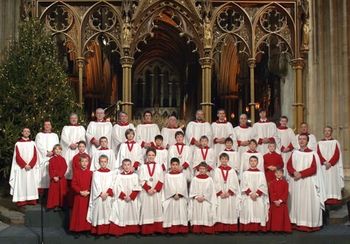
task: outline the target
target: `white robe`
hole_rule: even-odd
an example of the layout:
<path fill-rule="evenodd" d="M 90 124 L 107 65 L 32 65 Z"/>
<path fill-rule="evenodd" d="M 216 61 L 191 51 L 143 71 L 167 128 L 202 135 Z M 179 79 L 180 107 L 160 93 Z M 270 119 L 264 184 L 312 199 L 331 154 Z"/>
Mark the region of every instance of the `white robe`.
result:
<path fill-rule="evenodd" d="M 180 131 L 182 132 L 184 131 L 180 128 L 171 128 L 163 127 L 161 131 L 161 135 L 163 136 L 163 143 L 165 148 L 168 144 L 170 146 L 175 144 L 176 142 L 175 136 L 176 132 Z"/>
<path fill-rule="evenodd" d="M 49 174 L 49 163 L 50 157 L 46 156 L 48 151 L 53 151 L 53 149 L 54 145 L 59 144 L 59 138 L 57 134 L 55 133 L 46 133 L 40 132 L 36 135 L 35 140 L 35 142 L 37 147 L 39 151 L 40 163 L 40 175 L 39 188 L 49 188 L 50 181 Z"/>
<path fill-rule="evenodd" d="M 117 159 L 116 159 L 119 164 L 122 164 L 122 161 L 125 159 L 130 159 L 132 163 L 133 166 L 135 162 L 138 162 L 140 165 L 144 163 L 144 160 L 143 151 L 139 143 L 135 142 L 133 146 L 132 147 L 131 151 L 130 151 L 126 142 L 123 142 L 120 146 L 117 157 Z"/>
<path fill-rule="evenodd" d="M 257 150 L 263 154 L 263 155 L 268 152 L 268 143 L 259 144 L 259 140 L 261 139 L 268 138 L 273 138 L 278 146 L 279 144 L 279 137 L 278 139 L 276 124 L 272 122 L 267 122 L 261 123 L 263 122 L 258 122 L 253 125 L 253 129 L 252 134 L 254 139 L 258 142 L 258 146 Z"/>
<path fill-rule="evenodd" d="M 218 162 L 217 166 L 219 166 L 221 165 L 220 160 L 219 158 L 222 153 L 224 153 L 228 154 L 229 158 L 229 160 L 228 165 L 233 168 L 236 172 L 237 173 L 241 172 L 240 171 L 240 154 L 236 151 L 226 151 L 224 150 L 219 153 L 217 158 Z"/>
<path fill-rule="evenodd" d="M 241 187 L 242 200 L 240 210 L 240 224 L 258 223 L 262 226 L 266 226 L 266 223 L 268 220 L 269 202 L 268 191 L 265 175 L 263 171 L 245 171 L 242 176 Z M 256 193 L 259 189 L 263 194 L 257 198 L 254 202 L 246 192 L 249 189 L 252 193 Z"/>
<path fill-rule="evenodd" d="M 217 209 L 216 214 L 217 218 L 216 221 L 220 223 L 227 224 L 238 224 L 239 211 L 241 196 L 239 184 L 237 175 L 235 170 L 232 167 L 229 171 L 226 184 L 220 168 L 216 168 L 214 173 L 214 177 L 215 189 L 216 193 L 232 191 L 235 195 L 231 195 L 227 198 L 223 199 L 219 196 L 217 196 Z"/>
<path fill-rule="evenodd" d="M 35 200 L 39 198 L 38 194 L 39 180 L 40 175 L 39 166 L 39 153 L 35 144 L 33 141 L 23 142 L 18 141 L 15 145 L 11 168 L 9 181 L 10 189 L 10 193 L 13 197 L 12 201 L 15 202 L 31 200 Z M 35 149 L 37 152 L 37 160 L 35 166 L 31 170 L 27 171 L 23 168 L 22 170 L 16 161 L 16 148 L 17 146 L 20 156 L 28 165 L 33 158 Z"/>
<path fill-rule="evenodd" d="M 262 172 L 264 172 L 264 161 L 263 154 L 259 152 L 254 153 L 248 152 L 246 152 L 242 154 L 240 161 L 240 171 L 239 176 L 241 180 L 242 178 L 243 172 L 249 169 L 250 168 L 249 159 L 252 156 L 256 156 L 258 159 L 258 163 L 257 168 Z"/>
<path fill-rule="evenodd" d="M 116 160 L 114 152 L 110 149 L 105 149 L 107 150 L 97 150 L 92 156 L 91 161 L 91 165 L 90 170 L 93 171 L 100 169 L 99 158 L 101 155 L 105 155 L 108 157 L 108 161 L 107 168 L 111 170 L 118 170 L 120 166 L 120 162 Z"/>
<path fill-rule="evenodd" d="M 212 144 L 213 137 L 212 134 L 212 130 L 211 125 L 207 122 L 199 122 L 193 121 L 189 122 L 186 128 L 186 135 L 185 133 L 186 138 L 186 142 L 190 145 L 193 138 L 199 142 L 201 136 L 207 136 L 209 141 L 209 145 L 211 148 Z"/>
<path fill-rule="evenodd" d="M 277 127 L 277 134 L 279 139 L 280 137 L 279 145 L 277 145 L 277 149 L 279 149 L 275 151 L 282 153 L 281 154 L 284 164 L 284 171 L 285 175 L 288 175 L 286 169 L 287 163 L 291 155 L 293 150 L 292 150 L 289 152 L 282 152 L 282 147 L 285 148 L 286 148 L 291 144 L 293 147 L 294 148 L 296 147 L 297 143 L 294 131 L 290 128 L 284 129 L 278 129 Z"/>
<path fill-rule="evenodd" d="M 193 159 L 192 166 L 193 174 L 195 175 L 198 173 L 196 169 L 196 168 L 200 163 L 204 161 L 205 162 L 210 166 L 212 170 L 211 171 L 216 168 L 216 160 L 217 160 L 214 149 L 213 148 L 209 148 L 207 153 L 206 158 L 203 157 L 201 148 L 197 147 L 195 147 L 193 151 Z M 203 154 L 205 154 L 206 150 L 204 148 L 203 150 Z M 211 173 L 213 173 L 212 171 Z"/>
<path fill-rule="evenodd" d="M 307 135 L 309 136 L 309 141 L 307 145 L 308 148 L 314 151 L 318 150 L 317 149 L 317 140 L 315 136 L 316 135 L 311 134 Z M 300 149 L 300 147 L 298 141 L 299 134 L 297 134 L 296 137 L 296 144 L 295 149 Z"/>
<path fill-rule="evenodd" d="M 221 138 L 225 138 L 232 137 L 233 135 L 233 127 L 231 123 L 229 122 L 223 123 L 213 122 L 211 125 L 213 136 L 213 147 L 216 154 L 217 155 L 222 151 L 225 149 L 225 144 L 219 144 L 214 142 L 215 140 L 216 139 Z"/>
<path fill-rule="evenodd" d="M 136 128 L 136 140 L 142 147 L 143 145 L 143 143 L 149 143 L 154 142 L 154 140 L 155 136 L 160 135 L 160 131 L 158 125 L 153 123 L 151 124 L 139 124 Z"/>
<path fill-rule="evenodd" d="M 62 155 L 65 159 L 67 163 L 66 179 L 71 180 L 73 175 L 72 172 L 72 160 L 74 156 L 78 153 L 78 147 L 74 150 L 69 147 L 71 144 L 75 144 L 79 142 L 80 141 L 85 141 L 85 136 L 86 132 L 84 127 L 82 126 L 78 126 L 68 125 L 63 127 L 61 135 L 61 141 L 60 141 L 62 148 Z"/>
<path fill-rule="evenodd" d="M 156 149 L 156 153 L 155 162 L 161 165 L 163 169 L 163 166 L 166 172 L 168 170 L 167 166 L 168 154 L 168 150 L 164 149 Z"/>
<path fill-rule="evenodd" d="M 128 123 L 127 125 L 116 124 L 113 126 L 111 138 L 112 138 L 111 144 L 111 148 L 114 150 L 115 154 L 116 158 L 121 144 L 121 143 L 125 142 L 126 138 L 125 133 L 127 129 L 133 129 L 135 133 L 137 131 L 132 123 Z"/>
<path fill-rule="evenodd" d="M 164 180 L 164 196 L 163 207 L 164 211 L 163 220 L 163 227 L 168 228 L 174 225 L 181 225 L 188 226 L 188 211 L 187 206 L 188 198 L 187 183 L 185 175 L 182 173 L 177 174 L 173 174 L 167 173 Z M 179 194 L 183 196 L 180 199 L 176 200 L 172 197 L 176 194 Z"/>
<path fill-rule="evenodd" d="M 238 141 L 248 141 L 254 138 L 252 133 L 253 131 L 252 127 L 245 127 L 237 126 L 233 128 L 234 134 L 235 135 L 231 138 L 234 140 L 234 146 L 236 146 L 237 147 L 234 149 L 238 151 L 240 155 L 250 149 L 249 148 L 248 146 L 238 146 Z"/>
<path fill-rule="evenodd" d="M 87 147 L 88 151 L 91 157 L 98 149 L 95 145 L 92 144 L 91 141 L 93 138 L 97 140 L 98 140 L 102 137 L 106 137 L 110 146 L 111 142 L 112 130 L 112 124 L 109 122 L 101 122 L 91 121 L 88 126 L 87 129 L 86 133 Z"/>
<path fill-rule="evenodd" d="M 134 191 L 141 191 L 141 187 L 139 183 L 138 175 L 134 173 L 129 175 L 123 174 L 118 174 L 114 183 L 113 192 L 115 193 L 113 202 L 112 203 L 112 209 L 111 214 L 109 220 L 120 227 L 124 227 L 128 225 L 139 225 L 140 209 L 140 201 L 138 196 L 136 199 L 128 202 L 119 198 L 120 194 L 123 193 L 128 197 Z"/>
<path fill-rule="evenodd" d="M 100 196 L 101 193 L 106 193 L 109 189 L 113 189 L 113 183 L 117 174 L 117 171 L 102 172 L 96 171 L 93 172 L 92 181 L 89 204 L 87 215 L 87 220 L 91 225 L 95 227 L 99 225 L 105 225 L 110 223 L 109 220 L 111 214 L 112 206 L 112 201 L 113 197 L 108 196 L 104 202 Z"/>
<path fill-rule="evenodd" d="M 143 188 L 140 195 L 141 204 L 140 225 L 148 224 L 152 224 L 155 222 L 163 222 L 163 216 L 162 207 L 164 187 L 162 187 L 161 191 L 156 193 L 152 196 L 147 193 Z M 155 168 L 154 174 L 151 178 L 146 164 L 141 165 L 139 176 L 140 183 L 142 187 L 146 183 L 152 188 L 154 188 L 158 181 L 164 184 L 164 174 L 161 165 L 156 163 Z M 150 166 L 152 171 L 152 166 Z"/>
<path fill-rule="evenodd" d="M 167 168 L 170 168 L 170 162 L 173 157 L 178 158 L 180 162 L 180 164 L 183 168 L 184 163 L 186 163 L 189 165 L 185 170 L 184 167 L 182 171 L 186 178 L 189 183 L 190 182 L 192 178 L 192 160 L 193 154 L 191 146 L 185 145 L 184 144 L 181 154 L 180 153 L 181 149 L 179 145 L 179 151 L 176 145 L 171 145 L 168 151 L 168 164 Z"/>
<path fill-rule="evenodd" d="M 325 197 L 323 176 L 318 155 L 314 151 L 308 152 L 303 152 L 296 150 L 294 150 L 291 157 L 293 168 L 299 172 L 310 167 L 315 156 L 317 168 L 317 173 L 311 176 L 299 179 L 297 182 L 292 178 L 289 179 L 289 192 L 290 196 L 289 201 L 289 212 L 291 223 L 301 226 L 312 227 L 318 227 L 322 226 L 322 209 L 324 209 L 324 203 L 326 199 Z"/>
<path fill-rule="evenodd" d="M 342 198 L 341 190 L 344 188 L 344 181 L 343 162 L 341 150 L 339 142 L 336 140 L 324 140 L 318 142 L 318 146 L 319 150 L 323 157 L 327 162 L 332 158 L 335 152 L 336 147 L 338 147 L 339 153 L 339 158 L 338 162 L 327 170 L 325 165 L 322 165 L 322 169 L 324 174 L 324 180 L 326 199 L 334 199 L 341 200 Z"/>
<path fill-rule="evenodd" d="M 216 214 L 217 200 L 216 196 L 214 183 L 211 177 L 205 179 L 197 178 L 199 177 L 194 177 L 191 182 L 189 193 L 189 198 L 190 198 L 188 210 L 188 217 L 191 225 L 213 226 L 216 221 Z M 205 200 L 200 204 L 195 198 L 199 196 L 204 196 Z"/>

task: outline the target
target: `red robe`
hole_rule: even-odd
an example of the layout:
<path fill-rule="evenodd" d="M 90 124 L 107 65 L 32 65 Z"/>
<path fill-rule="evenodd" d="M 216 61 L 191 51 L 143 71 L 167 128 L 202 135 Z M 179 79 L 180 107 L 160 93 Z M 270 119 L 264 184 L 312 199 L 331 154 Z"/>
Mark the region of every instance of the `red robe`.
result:
<path fill-rule="evenodd" d="M 88 158 L 89 159 L 89 163 L 87 167 L 89 169 L 90 169 L 91 161 L 91 160 L 90 156 L 86 153 L 81 153 L 79 152 L 73 157 L 72 162 L 72 166 L 73 176 L 74 178 L 74 173 L 79 170 L 81 170 L 80 163 L 79 165 L 80 159 L 80 157 L 83 156 Z"/>
<path fill-rule="evenodd" d="M 62 156 L 58 155 L 54 155 L 49 161 L 49 172 L 50 182 L 48 194 L 47 207 L 48 209 L 58 207 L 63 207 L 65 198 L 66 196 L 67 188 L 67 184 L 65 176 L 65 174 L 67 170 L 67 165 L 65 160 Z M 54 181 L 53 177 L 59 177 L 59 181 L 57 182 Z"/>
<path fill-rule="evenodd" d="M 270 153 L 269 151 L 268 153 L 264 154 L 263 159 L 264 157 L 264 167 L 267 184 L 268 184 L 276 178 L 275 176 L 275 172 L 268 169 L 269 166 L 274 166 L 278 168 L 283 168 L 284 165 L 283 160 L 281 155 L 275 152 Z"/>
<path fill-rule="evenodd" d="M 275 179 L 276 180 L 271 181 L 269 187 L 270 200 L 270 204 L 269 223 L 268 221 L 270 231 L 282 232 L 286 232 L 290 233 L 292 230 L 292 228 L 289 216 L 288 203 L 288 182 L 284 179 Z M 275 205 L 274 201 L 277 201 L 282 199 L 282 202 L 279 207 Z"/>
<path fill-rule="evenodd" d="M 71 186 L 74 193 L 74 202 L 72 212 L 71 211 L 70 228 L 69 226 L 70 231 L 80 232 L 81 231 L 89 231 L 91 228 L 91 224 L 87 222 L 87 218 L 86 220 L 89 205 L 89 201 L 90 195 L 84 197 L 80 195 L 80 191 L 86 191 L 86 190 L 90 191 L 91 187 L 92 175 L 93 172 L 88 169 L 84 170 L 80 170 L 75 172 L 73 177 Z"/>

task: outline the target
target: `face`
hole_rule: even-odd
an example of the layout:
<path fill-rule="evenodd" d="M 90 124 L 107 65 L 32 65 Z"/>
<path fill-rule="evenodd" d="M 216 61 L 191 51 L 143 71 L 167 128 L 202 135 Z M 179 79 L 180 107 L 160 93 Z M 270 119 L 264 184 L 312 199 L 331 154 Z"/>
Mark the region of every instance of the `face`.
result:
<path fill-rule="evenodd" d="M 276 149 L 276 145 L 274 144 L 268 144 L 268 148 L 269 152 L 274 152 Z"/>
<path fill-rule="evenodd" d="M 281 119 L 280 120 L 280 125 L 284 127 L 287 127 L 288 121 L 287 119 L 283 118 Z"/>
<path fill-rule="evenodd" d="M 258 163 L 258 160 L 255 158 L 251 158 L 250 160 L 249 158 L 249 163 L 251 168 L 256 168 Z"/>
<path fill-rule="evenodd" d="M 43 127 L 45 132 L 51 132 L 52 128 L 51 122 L 47 121 L 45 123 L 44 121 L 44 126 Z"/>
<path fill-rule="evenodd" d="M 61 155 L 61 153 L 62 149 L 59 147 L 55 147 L 54 150 L 53 149 L 55 155 Z"/>
<path fill-rule="evenodd" d="M 99 161 L 100 167 L 102 168 L 106 168 L 108 163 L 108 158 L 101 158 Z"/>
<path fill-rule="evenodd" d="M 249 149 L 253 151 L 255 151 L 257 147 L 257 146 L 254 142 L 250 142 L 249 145 Z"/>
<path fill-rule="evenodd" d="M 302 124 L 300 127 L 300 133 L 308 133 L 308 125 L 306 124 Z"/>
<path fill-rule="evenodd" d="M 324 129 L 324 135 L 326 138 L 330 138 L 332 135 L 332 129 L 327 127 Z"/>
<path fill-rule="evenodd" d="M 246 125 L 247 123 L 247 117 L 244 113 L 242 116 L 241 114 L 239 121 L 241 125 Z"/>
<path fill-rule="evenodd" d="M 78 151 L 81 153 L 85 152 L 86 146 L 83 144 L 81 142 L 78 146 Z"/>
<path fill-rule="evenodd" d="M 175 137 L 177 138 L 175 138 L 177 143 L 183 143 L 184 139 L 184 136 L 180 134 Z"/>
<path fill-rule="evenodd" d="M 266 117 L 266 111 L 261 111 L 259 114 L 261 119 L 265 119 Z"/>
<path fill-rule="evenodd" d="M 126 136 L 128 140 L 133 140 L 134 138 L 134 133 L 128 133 L 127 136 Z"/>
<path fill-rule="evenodd" d="M 152 122 L 152 115 L 150 113 L 146 113 L 144 116 L 144 121 L 147 122 Z"/>
<path fill-rule="evenodd" d="M 24 128 L 22 131 L 22 136 L 25 138 L 29 138 L 29 137 L 31 133 L 30 134 L 30 129 L 28 128 Z"/>
<path fill-rule="evenodd" d="M 159 146 L 157 147 L 162 146 L 163 140 L 159 139 L 156 139 L 155 142 L 156 146 Z"/>
<path fill-rule="evenodd" d="M 70 123 L 70 124 L 75 125 L 78 123 L 78 116 L 74 114 L 75 115 L 71 115 L 69 119 Z"/>
<path fill-rule="evenodd" d="M 228 163 L 229 159 L 226 157 L 221 157 L 220 160 L 221 165 L 222 165 L 226 166 Z"/>
<path fill-rule="evenodd" d="M 180 170 L 180 166 L 178 162 L 172 162 L 171 165 L 171 170 L 174 171 L 179 171 Z"/>
<path fill-rule="evenodd" d="M 305 135 L 300 135 L 298 138 L 298 142 L 300 147 L 303 148 L 305 148 L 306 147 L 308 143 L 307 138 Z"/>
<path fill-rule="evenodd" d="M 208 140 L 206 139 L 200 139 L 200 143 L 202 147 L 207 147 L 208 145 Z"/>
<path fill-rule="evenodd" d="M 225 142 L 225 146 L 227 149 L 231 149 L 233 147 L 233 143 L 231 141 L 227 141 Z"/>
<path fill-rule="evenodd" d="M 107 148 L 108 147 L 108 143 L 107 139 L 101 139 L 100 142 L 100 146 L 103 147 Z"/>
<path fill-rule="evenodd" d="M 277 170 L 275 173 L 276 178 L 281 179 L 283 176 L 283 172 L 281 170 Z"/>
<path fill-rule="evenodd" d="M 221 120 L 225 120 L 226 118 L 226 114 L 224 110 L 219 110 L 221 111 L 218 111 L 217 115 L 220 121 Z"/>
<path fill-rule="evenodd" d="M 132 166 L 130 161 L 124 161 L 122 165 L 123 170 L 126 172 L 132 171 L 131 170 Z"/>
<path fill-rule="evenodd" d="M 80 166 L 83 170 L 87 169 L 88 163 L 89 165 L 89 162 L 87 158 L 82 158 L 80 161 Z"/>
<path fill-rule="evenodd" d="M 207 172 L 207 168 L 203 166 L 200 166 L 198 169 L 199 173 L 202 174 L 206 174 Z"/>
<path fill-rule="evenodd" d="M 196 120 L 199 120 L 200 121 L 204 119 L 204 112 L 200 110 L 196 112 Z"/>
<path fill-rule="evenodd" d="M 105 116 L 105 113 L 103 109 L 97 109 L 95 113 L 96 115 L 97 120 L 103 120 Z"/>
<path fill-rule="evenodd" d="M 149 162 L 153 162 L 156 156 L 156 155 L 153 151 L 149 151 L 147 154 L 147 159 Z"/>
<path fill-rule="evenodd" d="M 170 116 L 172 117 L 169 117 L 168 122 L 168 126 L 171 127 L 176 127 L 177 125 L 177 120 L 174 116 Z"/>
<path fill-rule="evenodd" d="M 128 115 L 124 113 L 120 113 L 119 118 L 120 121 L 125 123 L 126 122 L 128 121 Z"/>

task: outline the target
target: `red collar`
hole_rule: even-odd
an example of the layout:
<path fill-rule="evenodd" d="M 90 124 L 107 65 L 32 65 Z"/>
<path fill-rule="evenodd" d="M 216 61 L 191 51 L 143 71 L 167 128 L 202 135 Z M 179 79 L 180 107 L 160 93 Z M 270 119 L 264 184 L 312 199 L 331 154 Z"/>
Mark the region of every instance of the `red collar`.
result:
<path fill-rule="evenodd" d="M 154 162 L 150 162 L 148 161 L 144 163 L 147 164 L 156 164 L 156 162 L 152 161 Z"/>
<path fill-rule="evenodd" d="M 124 171 L 120 173 L 123 175 L 132 175 L 133 173 L 133 171 L 127 172 Z"/>
<path fill-rule="evenodd" d="M 101 147 L 100 146 L 99 150 L 109 150 L 109 148 Z"/>
<path fill-rule="evenodd" d="M 147 124 L 153 124 L 152 120 L 151 122 L 143 122 L 141 123 L 146 125 Z"/>
<path fill-rule="evenodd" d="M 101 120 L 97 120 L 96 118 L 95 122 L 106 122 L 106 119 L 105 118 Z"/>
<path fill-rule="evenodd" d="M 130 141 L 126 140 L 125 143 L 130 143 L 128 144 L 132 143 L 136 143 L 134 140 Z"/>
<path fill-rule="evenodd" d="M 259 120 L 258 123 L 266 123 L 271 122 L 267 119 L 263 120 Z"/>
<path fill-rule="evenodd" d="M 205 146 L 205 147 L 200 146 L 200 149 L 209 149 L 209 146 Z"/>
<path fill-rule="evenodd" d="M 76 124 L 69 124 L 69 126 L 80 126 L 80 124 L 78 123 Z"/>
<path fill-rule="evenodd" d="M 175 143 L 175 145 L 186 145 L 183 143 Z"/>
<path fill-rule="evenodd" d="M 53 133 L 51 132 L 53 131 L 48 132 L 42 131 L 42 133 L 47 134 Z"/>
<path fill-rule="evenodd" d="M 120 126 L 128 126 L 129 124 L 129 122 L 124 122 L 118 121 L 117 125 L 118 124 Z"/>
<path fill-rule="evenodd" d="M 196 177 L 200 179 L 207 179 L 209 176 L 206 174 L 198 174 Z"/>
<path fill-rule="evenodd" d="M 285 130 L 289 128 L 286 126 L 279 126 L 278 129 L 283 130 Z"/>
<path fill-rule="evenodd" d="M 231 170 L 232 169 L 229 165 L 223 166 L 225 165 L 220 165 L 219 168 L 225 170 Z"/>
<path fill-rule="evenodd" d="M 248 171 L 254 172 L 258 172 L 261 171 L 257 168 L 254 169 L 250 168 L 249 167 Z"/>
<path fill-rule="evenodd" d="M 235 151 L 235 150 L 231 148 L 232 149 L 229 149 L 225 148 L 224 151 L 229 151 L 230 152 Z"/>
<path fill-rule="evenodd" d="M 153 145 L 155 146 L 153 147 L 157 150 L 164 150 L 164 147 L 160 146 Z"/>
<path fill-rule="evenodd" d="M 247 150 L 247 153 L 258 153 L 258 151 L 257 150 L 253 151 L 251 150 Z"/>
<path fill-rule="evenodd" d="M 173 175 L 182 173 L 179 171 L 169 171 L 169 174 L 173 174 Z"/>
<path fill-rule="evenodd" d="M 29 142 L 32 140 L 30 138 L 26 139 L 25 140 L 22 136 L 19 140 L 18 138 L 18 142 Z"/>
<path fill-rule="evenodd" d="M 239 125 L 240 128 L 244 128 L 245 129 L 250 127 L 246 125 L 245 125 Z"/>
<path fill-rule="evenodd" d="M 331 137 L 331 138 L 328 139 L 324 138 L 323 137 L 322 141 L 328 141 L 333 140 L 335 139 Z"/>
<path fill-rule="evenodd" d="M 100 172 L 110 172 L 110 169 L 106 168 L 101 168 L 96 171 Z"/>
<path fill-rule="evenodd" d="M 304 152 L 312 152 L 312 150 L 307 147 L 303 150 L 300 148 L 299 151 Z"/>
<path fill-rule="evenodd" d="M 224 124 L 227 123 L 227 120 L 222 121 L 218 120 L 216 120 L 216 123 L 220 124 Z"/>

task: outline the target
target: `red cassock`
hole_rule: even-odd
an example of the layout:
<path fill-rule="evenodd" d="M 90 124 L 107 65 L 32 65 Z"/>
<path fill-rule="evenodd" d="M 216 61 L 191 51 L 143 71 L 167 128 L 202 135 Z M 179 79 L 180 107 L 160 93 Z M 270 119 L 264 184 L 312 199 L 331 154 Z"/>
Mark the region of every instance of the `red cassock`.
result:
<path fill-rule="evenodd" d="M 276 178 L 275 173 L 275 172 L 268 169 L 269 166 L 274 166 L 278 168 L 283 168 L 284 165 L 283 160 L 281 155 L 275 152 L 269 153 L 271 152 L 264 154 L 263 159 L 264 157 L 264 167 L 267 184 L 268 184 Z"/>
<path fill-rule="evenodd" d="M 89 169 L 90 169 L 91 161 L 91 160 L 90 156 L 86 153 L 78 153 L 73 157 L 72 162 L 72 166 L 73 176 L 74 178 L 74 173 L 79 170 L 81 170 L 80 163 L 79 165 L 80 159 L 80 157 L 83 156 L 88 158 L 89 159 L 89 163 L 87 167 Z"/>
<path fill-rule="evenodd" d="M 47 207 L 48 208 L 63 207 L 66 194 L 67 190 L 67 184 L 66 180 L 65 175 L 67 169 L 67 165 L 65 160 L 62 156 L 58 155 L 54 155 L 49 161 L 49 172 L 50 182 L 48 194 Z M 59 177 L 59 181 L 57 182 L 54 181 L 53 177 Z"/>
<path fill-rule="evenodd" d="M 284 179 L 280 180 L 276 179 L 271 181 L 269 187 L 270 201 L 269 226 L 269 231 L 284 232 L 291 232 L 292 228 L 289 216 L 288 205 L 287 206 L 288 196 L 288 182 Z M 274 201 L 277 201 L 282 199 L 282 203 L 278 206 L 275 205 Z"/>
<path fill-rule="evenodd" d="M 86 220 L 88 209 L 90 196 L 89 195 L 85 197 L 80 195 L 80 191 L 90 191 L 91 187 L 92 175 L 93 172 L 87 169 L 83 170 L 75 171 L 72 181 L 72 185 L 71 185 L 74 195 L 74 202 L 70 220 L 70 228 L 69 226 L 70 231 L 80 232 L 81 231 L 89 231 L 91 228 L 91 224 L 87 222 L 87 218 Z"/>

